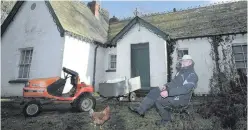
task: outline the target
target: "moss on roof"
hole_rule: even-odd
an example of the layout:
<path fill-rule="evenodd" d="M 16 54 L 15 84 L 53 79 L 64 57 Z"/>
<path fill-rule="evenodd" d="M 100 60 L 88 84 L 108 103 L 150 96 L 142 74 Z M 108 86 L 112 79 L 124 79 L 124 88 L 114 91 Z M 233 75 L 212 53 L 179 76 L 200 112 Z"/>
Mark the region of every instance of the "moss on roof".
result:
<path fill-rule="evenodd" d="M 101 16 L 99 20 L 95 17 L 89 8 L 84 3 L 77 1 L 50 1 L 51 5 L 63 28 L 67 31 L 83 36 L 90 38 L 90 39 L 98 41 L 104 43 L 107 39 L 107 31 L 106 27 L 107 23 Z"/>
<path fill-rule="evenodd" d="M 173 38 L 177 38 L 190 37 L 221 34 L 231 33 L 246 32 L 247 30 L 247 1 L 238 1 L 240 2 L 235 2 L 203 7 L 175 12 L 145 16 L 141 16 L 141 18 L 162 30 L 163 31 L 168 34 Z M 128 24 L 131 19 L 125 20 L 110 24 L 108 38 L 110 40 L 115 36 Z"/>
<path fill-rule="evenodd" d="M 204 7 L 203 7 L 181 11 L 168 13 L 149 15 L 151 16 L 142 16 L 141 18 L 150 23 L 161 30 L 167 34 L 169 34 L 171 38 L 179 38 L 192 37 L 223 34 L 230 33 L 234 33 L 247 32 L 247 1 L 240 1 Z M 110 40 L 120 32 L 131 20 L 123 20 L 119 22 L 108 24 L 108 11 L 101 9 L 99 19 L 96 18 L 88 7 L 84 3 L 77 1 L 49 1 L 56 15 L 64 30 L 89 38 L 89 39 L 105 43 Z M 1 27 L 1 35 L 3 35 L 9 24 L 13 19 L 15 15 L 18 11 L 24 1 L 18 1 L 13 8 L 11 13 L 8 16 L 4 22 Z"/>

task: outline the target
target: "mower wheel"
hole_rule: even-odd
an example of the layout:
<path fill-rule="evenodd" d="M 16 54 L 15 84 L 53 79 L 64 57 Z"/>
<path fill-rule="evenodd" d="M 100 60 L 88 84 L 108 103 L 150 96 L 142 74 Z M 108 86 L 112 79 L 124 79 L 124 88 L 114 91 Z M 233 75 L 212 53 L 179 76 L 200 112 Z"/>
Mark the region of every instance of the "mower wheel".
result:
<path fill-rule="evenodd" d="M 88 111 L 95 108 L 96 104 L 96 100 L 93 96 L 86 94 L 84 95 L 83 95 L 80 97 L 79 98 L 77 104 L 76 103 L 78 111 L 83 112 Z"/>
<path fill-rule="evenodd" d="M 135 92 L 131 92 L 129 95 L 129 102 L 132 102 L 136 100 L 136 93 Z"/>
<path fill-rule="evenodd" d="M 34 101 L 36 100 L 32 101 L 31 101 L 27 103 L 23 109 L 23 112 L 24 116 L 29 117 L 35 117 L 36 116 L 40 113 L 41 109 L 41 105 L 39 101 Z"/>

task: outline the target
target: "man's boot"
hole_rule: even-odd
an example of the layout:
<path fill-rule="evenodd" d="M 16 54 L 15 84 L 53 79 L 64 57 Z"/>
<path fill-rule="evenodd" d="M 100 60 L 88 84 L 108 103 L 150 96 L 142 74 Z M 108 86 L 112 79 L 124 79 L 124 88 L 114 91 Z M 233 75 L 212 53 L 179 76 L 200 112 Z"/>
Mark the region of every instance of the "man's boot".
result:
<path fill-rule="evenodd" d="M 146 111 L 154 105 L 155 101 L 147 97 L 145 97 L 141 103 L 140 106 L 136 107 L 129 106 L 129 110 L 130 110 L 135 113 L 142 117 L 144 117 Z"/>
<path fill-rule="evenodd" d="M 158 120 L 154 123 L 158 126 L 165 126 L 170 120 L 171 122 L 171 113 L 165 110 L 166 111 L 161 112 L 161 110 L 159 113 L 162 118 L 161 120 Z"/>
<path fill-rule="evenodd" d="M 166 109 L 164 107 L 161 103 L 162 102 L 156 102 L 155 105 L 156 103 L 156 107 L 158 112 L 162 119 L 160 120 L 158 120 L 154 123 L 158 126 L 165 126 L 170 120 L 171 122 L 171 113 Z"/>
<path fill-rule="evenodd" d="M 138 107 L 129 107 L 129 109 L 133 112 L 134 112 L 142 117 L 144 117 L 144 113 L 150 108 L 152 107 L 157 99 L 160 95 L 160 91 L 159 87 L 155 87 L 157 88 L 154 88 L 151 90 L 150 91 L 146 96 L 141 103 L 142 104 Z"/>
<path fill-rule="evenodd" d="M 154 123 L 158 126 L 164 126 L 162 127 L 166 126 L 166 125 L 169 121 L 162 119 L 163 120 L 158 120 Z"/>

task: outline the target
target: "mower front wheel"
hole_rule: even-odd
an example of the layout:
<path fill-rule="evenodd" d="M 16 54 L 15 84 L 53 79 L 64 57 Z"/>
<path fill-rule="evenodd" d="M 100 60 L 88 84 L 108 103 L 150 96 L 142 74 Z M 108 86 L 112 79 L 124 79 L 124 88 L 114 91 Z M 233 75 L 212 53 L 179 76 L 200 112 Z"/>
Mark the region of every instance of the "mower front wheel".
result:
<path fill-rule="evenodd" d="M 24 106 L 23 111 L 24 116 L 29 117 L 34 117 L 38 115 L 41 111 L 41 105 L 39 101 L 31 101 L 29 102 Z"/>
<path fill-rule="evenodd" d="M 82 96 L 78 99 L 77 106 L 76 106 L 78 110 L 78 111 L 83 112 L 85 112 L 95 108 L 96 102 L 96 100 L 93 96 L 89 95 L 84 95 Z"/>

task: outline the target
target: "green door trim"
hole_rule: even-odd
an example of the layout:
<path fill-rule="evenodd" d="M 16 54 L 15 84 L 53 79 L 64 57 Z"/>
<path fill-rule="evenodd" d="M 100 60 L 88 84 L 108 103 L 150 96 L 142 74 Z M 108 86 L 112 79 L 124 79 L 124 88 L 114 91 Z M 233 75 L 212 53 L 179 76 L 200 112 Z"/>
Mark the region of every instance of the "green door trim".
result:
<path fill-rule="evenodd" d="M 148 66 L 147 66 L 148 68 L 146 70 L 148 75 L 147 76 L 145 79 L 149 80 L 145 82 L 147 82 L 146 85 L 147 86 L 142 86 L 141 90 L 142 88 L 143 90 L 147 89 L 150 89 L 151 84 L 149 83 L 151 83 L 150 80 L 150 51 L 149 42 L 144 42 L 146 43 L 142 43 L 132 44 L 130 46 L 130 64 L 131 62 L 130 66 L 130 70 L 131 68 L 130 73 L 131 71 L 130 76 L 133 77 L 134 77 L 133 58 L 135 57 L 131 57 L 135 54 L 132 54 L 133 50 L 136 50 L 143 49 L 147 51 L 148 51 L 148 55 L 147 58 L 144 59 L 148 61 Z"/>

